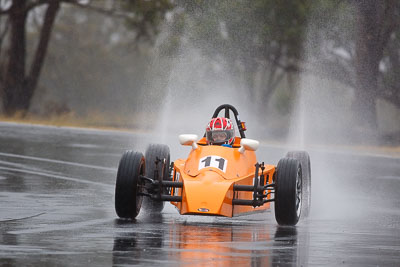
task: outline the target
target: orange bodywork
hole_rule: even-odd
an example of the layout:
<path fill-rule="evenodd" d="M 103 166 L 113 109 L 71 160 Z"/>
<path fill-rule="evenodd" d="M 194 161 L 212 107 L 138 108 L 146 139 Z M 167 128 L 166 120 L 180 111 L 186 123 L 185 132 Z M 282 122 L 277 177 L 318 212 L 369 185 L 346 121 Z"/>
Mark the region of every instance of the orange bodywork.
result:
<path fill-rule="evenodd" d="M 264 210 L 270 208 L 270 203 L 266 203 L 259 207 L 236 205 L 232 205 L 232 199 L 240 199 L 253 200 L 253 192 L 239 191 L 234 192 L 233 185 L 254 185 L 255 165 L 257 162 L 255 152 L 246 150 L 243 154 L 238 151 L 240 142 L 240 138 L 236 137 L 235 143 L 232 148 L 220 146 L 206 145 L 204 138 L 199 141 L 197 149 L 192 149 L 186 160 L 180 159 L 176 160 L 174 164 L 173 180 L 183 182 L 183 187 L 173 189 L 171 194 L 177 196 L 182 196 L 182 202 L 170 202 L 179 209 L 180 214 L 218 215 L 223 216 L 230 217 L 255 211 Z M 266 164 L 264 172 L 265 178 L 264 184 L 272 183 L 272 178 L 275 171 L 275 166 Z"/>

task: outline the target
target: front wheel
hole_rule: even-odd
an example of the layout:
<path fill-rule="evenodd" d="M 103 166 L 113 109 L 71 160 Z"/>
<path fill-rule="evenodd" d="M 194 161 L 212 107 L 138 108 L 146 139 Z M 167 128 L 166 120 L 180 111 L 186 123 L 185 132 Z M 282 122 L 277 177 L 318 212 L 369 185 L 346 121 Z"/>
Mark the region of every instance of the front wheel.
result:
<path fill-rule="evenodd" d="M 309 154 L 305 151 L 291 151 L 286 154 L 286 157 L 293 158 L 297 159 L 300 162 L 302 170 L 302 209 L 301 214 L 302 218 L 307 218 L 310 212 L 311 202 L 311 167 L 310 158 Z"/>
<path fill-rule="evenodd" d="M 121 218 L 130 219 L 134 219 L 139 214 L 142 204 L 143 196 L 139 194 L 142 192 L 143 186 L 140 176 L 145 174 L 145 159 L 142 153 L 130 151 L 126 151 L 123 155 L 119 163 L 118 171 L 117 175 L 115 193 L 115 208 L 117 215 Z"/>
<path fill-rule="evenodd" d="M 275 218 L 279 225 L 296 225 L 300 217 L 301 212 L 302 200 L 302 171 L 300 162 L 296 159 L 292 158 L 283 158 L 278 162 L 277 171 L 277 175 L 275 181 Z"/>
<path fill-rule="evenodd" d="M 162 181 L 170 180 L 169 166 L 170 164 L 170 151 L 168 145 L 158 144 L 150 144 L 147 148 L 145 153 L 146 163 L 146 176 L 154 180 L 158 179 Z M 156 199 L 152 199 L 148 197 L 143 200 L 143 207 L 146 212 L 151 213 L 159 213 L 163 210 L 164 206 L 164 202 Z M 167 188 L 164 188 L 162 194 L 168 194 Z"/>

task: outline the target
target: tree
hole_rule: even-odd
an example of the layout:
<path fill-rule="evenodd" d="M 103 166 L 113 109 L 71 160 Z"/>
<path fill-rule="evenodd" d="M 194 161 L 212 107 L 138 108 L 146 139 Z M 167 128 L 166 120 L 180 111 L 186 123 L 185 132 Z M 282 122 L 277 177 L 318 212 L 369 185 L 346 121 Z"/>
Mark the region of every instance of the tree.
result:
<path fill-rule="evenodd" d="M 178 6 L 185 10 L 187 27 L 192 42 L 204 52 L 212 57 L 221 56 L 228 61 L 232 73 L 239 73 L 244 76 L 248 86 L 250 98 L 265 109 L 271 97 L 284 77 L 291 73 L 297 73 L 302 55 L 304 33 L 307 26 L 307 16 L 311 8 L 311 1 L 305 0 L 300 1 L 258 0 L 230 1 L 226 0 L 216 1 L 202 0 L 200 1 L 178 1 Z M 256 72 L 261 72 L 264 82 L 261 88 L 256 88 L 255 79 Z"/>
<path fill-rule="evenodd" d="M 383 99 L 387 101 L 400 109 L 400 28 L 398 26 L 396 31 L 392 34 L 387 46 L 383 60 L 385 67 L 381 72 L 380 76 L 382 81 L 380 85 L 379 96 Z M 397 17 L 400 18 L 400 7 L 397 11 Z"/>
<path fill-rule="evenodd" d="M 10 25 L 10 34 L 9 39 L 10 41 L 8 57 L 4 71 L 1 85 L 3 101 L 3 107 L 6 114 L 11 115 L 20 110 L 25 111 L 29 108 L 30 100 L 37 85 L 37 83 L 46 53 L 47 47 L 55 17 L 58 11 L 60 3 L 59 1 L 49 1 L 44 15 L 44 19 L 39 41 L 37 47 L 36 52 L 30 69 L 26 75 L 26 24 L 29 11 L 44 3 L 38 2 L 30 2 L 22 0 L 13 0 L 11 6 L 6 10 L 2 10 L 1 14 L 7 14 Z"/>
<path fill-rule="evenodd" d="M 105 1 L 102 5 L 93 1 L 65 0 L 8 0 L 0 5 L 0 16 L 6 16 L 9 22 L 9 41 L 7 58 L 0 62 L 0 90 L 2 98 L 4 113 L 8 115 L 12 115 L 20 111 L 24 115 L 29 109 L 33 95 L 37 87 L 40 75 L 45 58 L 51 34 L 58 11 L 63 3 L 70 4 L 85 8 L 108 15 L 120 17 L 134 22 L 137 27 L 139 37 L 146 36 L 150 32 L 154 33 L 154 28 L 164 15 L 167 10 L 173 6 L 167 5 L 168 1 L 163 0 L 151 1 L 139 0 L 141 1 Z M 39 7 L 46 7 L 43 16 L 43 20 L 36 49 L 34 53 L 32 62 L 27 72 L 26 32 L 28 16 L 34 10 Z M 0 32 L 1 41 L 3 41 L 3 34 Z"/>
<path fill-rule="evenodd" d="M 356 76 L 355 90 L 356 94 L 356 98 L 354 104 L 357 112 L 362 120 L 362 123 L 372 129 L 377 129 L 376 99 L 382 96 L 379 89 L 378 82 L 380 74 L 379 66 L 383 58 L 385 50 L 392 34 L 399 24 L 400 17 L 395 13 L 399 11 L 400 6 L 397 0 L 376 1 L 374 0 L 365 0 L 363 1 L 354 1 L 358 12 L 356 18 L 357 30 L 355 44 L 355 52 L 354 64 Z"/>
<path fill-rule="evenodd" d="M 307 37 L 308 53 L 308 59 L 301 71 L 339 82 L 354 90 L 353 112 L 361 129 L 369 129 L 371 133 L 377 132 L 377 118 L 376 103 L 377 99 L 385 99 L 400 108 L 399 94 L 397 78 L 398 69 L 399 51 L 400 2 L 395 0 L 373 1 L 375 0 L 357 1 L 350 0 L 346 1 L 337 0 L 333 1 L 320 1 L 313 5 L 313 12 L 309 16 L 309 33 Z"/>

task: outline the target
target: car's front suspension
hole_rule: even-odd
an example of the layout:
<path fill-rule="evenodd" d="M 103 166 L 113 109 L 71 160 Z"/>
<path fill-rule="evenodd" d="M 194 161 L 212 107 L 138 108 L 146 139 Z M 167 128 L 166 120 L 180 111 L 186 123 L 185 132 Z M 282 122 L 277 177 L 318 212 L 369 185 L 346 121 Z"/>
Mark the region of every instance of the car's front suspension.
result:
<path fill-rule="evenodd" d="M 264 163 L 256 163 L 255 166 L 256 167 L 254 179 L 254 185 L 240 185 L 234 184 L 233 188 L 235 192 L 242 191 L 249 192 L 253 192 L 253 199 L 233 199 L 232 202 L 233 205 L 243 205 L 256 207 L 261 206 L 266 203 L 274 201 L 274 199 L 269 199 L 267 198 L 269 195 L 274 193 L 275 189 L 275 183 L 272 183 L 264 185 L 265 177 L 264 172 L 265 166 L 264 168 Z M 261 174 L 259 177 L 259 169 L 261 169 Z M 270 191 L 265 194 L 263 192 L 267 190 Z M 268 175 L 267 178 L 268 181 Z"/>

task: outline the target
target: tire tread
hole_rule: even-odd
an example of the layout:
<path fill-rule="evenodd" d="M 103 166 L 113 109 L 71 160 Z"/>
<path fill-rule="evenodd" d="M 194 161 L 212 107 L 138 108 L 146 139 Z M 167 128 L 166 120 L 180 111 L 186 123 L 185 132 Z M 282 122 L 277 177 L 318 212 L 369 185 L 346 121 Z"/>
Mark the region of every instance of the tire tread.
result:
<path fill-rule="evenodd" d="M 136 217 L 140 211 L 140 207 L 141 203 L 137 203 L 137 186 L 139 181 L 139 177 L 141 173 L 141 169 L 144 163 L 144 157 L 142 153 L 130 151 L 126 151 L 123 155 L 120 161 L 118 170 L 115 191 L 115 208 L 117 215 L 121 218 L 132 219 Z"/>
<path fill-rule="evenodd" d="M 277 168 L 277 177 L 275 182 L 276 186 L 275 193 L 275 216 L 278 224 L 283 225 L 294 225 L 298 222 L 298 218 L 296 212 L 296 180 L 295 180 L 300 163 L 296 159 L 292 158 L 284 158 L 279 161 Z"/>
<path fill-rule="evenodd" d="M 146 173 L 148 177 L 154 179 L 155 161 L 157 157 L 162 158 L 166 158 L 166 172 L 164 175 L 163 179 L 168 178 L 169 172 L 168 174 L 170 159 L 170 151 L 168 145 L 158 144 L 150 144 L 147 148 L 145 153 L 146 163 Z M 143 201 L 143 208 L 148 212 L 154 213 L 158 213 L 162 211 L 164 207 L 164 202 L 151 199 L 146 197 Z M 161 168 L 158 169 L 161 170 Z"/>

